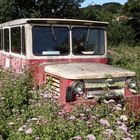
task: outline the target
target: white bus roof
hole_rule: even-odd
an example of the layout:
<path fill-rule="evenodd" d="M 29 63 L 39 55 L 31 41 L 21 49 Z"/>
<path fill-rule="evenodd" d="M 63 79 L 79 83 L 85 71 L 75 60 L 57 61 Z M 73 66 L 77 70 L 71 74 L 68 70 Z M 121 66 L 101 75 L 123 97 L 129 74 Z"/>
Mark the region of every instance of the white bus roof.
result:
<path fill-rule="evenodd" d="M 70 19 L 65 19 L 51 18 L 22 18 L 24 19 L 19 19 L 7 22 L 0 24 L 0 27 L 11 26 L 15 25 L 28 24 L 28 23 L 31 24 L 56 24 L 71 25 L 78 25 L 93 26 L 107 26 L 108 24 L 108 22 L 95 21 L 87 20 Z"/>

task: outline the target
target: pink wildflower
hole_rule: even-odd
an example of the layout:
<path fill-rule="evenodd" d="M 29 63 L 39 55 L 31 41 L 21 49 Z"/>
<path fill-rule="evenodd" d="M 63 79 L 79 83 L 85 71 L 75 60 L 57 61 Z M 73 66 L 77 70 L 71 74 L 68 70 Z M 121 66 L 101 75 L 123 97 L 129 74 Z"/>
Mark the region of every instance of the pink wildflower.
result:
<path fill-rule="evenodd" d="M 62 116 L 64 113 L 62 112 L 58 112 L 58 115 Z"/>
<path fill-rule="evenodd" d="M 117 106 L 116 105 L 113 109 L 116 111 L 121 111 L 123 109 L 121 107 Z"/>
<path fill-rule="evenodd" d="M 90 108 L 86 108 L 86 111 L 89 112 L 92 110 Z"/>
<path fill-rule="evenodd" d="M 81 114 L 80 112 L 80 116 L 83 117 L 86 115 L 82 113 Z"/>
<path fill-rule="evenodd" d="M 72 115 L 72 117 L 71 115 L 69 119 L 71 120 L 75 120 L 75 116 Z"/>
<path fill-rule="evenodd" d="M 106 136 L 111 137 L 111 135 L 115 132 L 111 129 L 106 129 L 104 133 Z"/>
<path fill-rule="evenodd" d="M 128 137 L 129 138 L 123 138 L 123 140 L 132 140 L 132 139 Z"/>
<path fill-rule="evenodd" d="M 30 134 L 34 133 L 33 132 L 32 128 L 30 128 L 26 130 L 25 133 L 30 135 Z"/>
<path fill-rule="evenodd" d="M 87 137 L 88 140 L 96 140 L 96 137 L 92 134 L 88 134 Z"/>
<path fill-rule="evenodd" d="M 110 125 L 108 121 L 103 119 L 101 119 L 100 118 L 99 123 L 104 126 L 110 127 Z"/>
<path fill-rule="evenodd" d="M 117 124 L 120 125 L 124 124 L 122 123 L 124 122 L 122 122 L 118 120 L 117 119 Z"/>
<path fill-rule="evenodd" d="M 124 124 L 122 124 L 122 125 L 118 127 L 118 128 L 126 133 L 127 133 L 127 126 Z"/>
<path fill-rule="evenodd" d="M 72 139 L 77 140 L 82 140 L 81 136 L 76 136 Z"/>

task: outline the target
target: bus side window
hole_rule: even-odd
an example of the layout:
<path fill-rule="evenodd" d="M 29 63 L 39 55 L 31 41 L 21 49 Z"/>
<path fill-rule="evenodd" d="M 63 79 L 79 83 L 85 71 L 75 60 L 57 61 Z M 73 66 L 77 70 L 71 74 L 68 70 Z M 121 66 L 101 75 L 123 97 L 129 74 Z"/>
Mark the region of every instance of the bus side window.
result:
<path fill-rule="evenodd" d="M 4 29 L 4 51 L 9 52 L 9 29 Z"/>
<path fill-rule="evenodd" d="M 22 54 L 25 55 L 26 55 L 26 51 L 25 40 L 25 27 L 23 25 L 21 29 L 22 29 L 21 37 L 22 45 Z"/>
<path fill-rule="evenodd" d="M 14 53 L 21 54 L 21 32 L 20 27 L 14 27 L 12 28 L 11 29 L 11 51 Z"/>

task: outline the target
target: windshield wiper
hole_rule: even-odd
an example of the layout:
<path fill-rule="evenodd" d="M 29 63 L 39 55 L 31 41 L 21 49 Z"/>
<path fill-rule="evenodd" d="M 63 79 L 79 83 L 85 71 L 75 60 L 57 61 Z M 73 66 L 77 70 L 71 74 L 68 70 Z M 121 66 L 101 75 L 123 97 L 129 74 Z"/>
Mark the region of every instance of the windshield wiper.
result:
<path fill-rule="evenodd" d="M 86 37 L 85 48 L 87 47 L 89 38 L 90 28 L 88 26 L 88 29 Z"/>
<path fill-rule="evenodd" d="M 58 48 L 59 46 L 60 48 L 59 42 L 58 44 L 57 40 L 54 30 L 53 25 L 51 25 L 51 31 L 55 42 Z"/>

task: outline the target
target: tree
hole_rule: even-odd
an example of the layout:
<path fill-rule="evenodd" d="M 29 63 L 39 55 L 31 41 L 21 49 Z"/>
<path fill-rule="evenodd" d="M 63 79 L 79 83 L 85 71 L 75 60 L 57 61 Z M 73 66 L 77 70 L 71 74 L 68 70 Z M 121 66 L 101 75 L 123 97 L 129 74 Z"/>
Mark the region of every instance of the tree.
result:
<path fill-rule="evenodd" d="M 123 10 L 125 15 L 127 15 L 129 20 L 128 23 L 128 25 L 130 25 L 134 31 L 135 39 L 136 42 L 140 42 L 140 4 L 139 0 L 128 0 L 128 1 L 124 6 Z"/>
<path fill-rule="evenodd" d="M 39 16 L 38 5 L 37 5 L 35 0 L 27 0 L 29 1 L 23 0 L 1 0 L 0 3 L 0 13 L 1 13 L 0 17 L 0 21 L 3 22 L 19 18 L 32 17 Z"/>
<path fill-rule="evenodd" d="M 103 11 L 110 12 L 110 13 L 115 14 L 120 12 L 122 8 L 122 5 L 120 3 L 114 2 L 109 2 L 111 3 L 106 3 L 102 5 L 102 7 Z"/>
<path fill-rule="evenodd" d="M 0 0 L 0 22 L 3 22 L 20 18 L 38 17 L 48 18 L 52 17 L 63 18 L 76 18 L 79 16 L 80 12 L 80 4 L 85 0 L 27 0 Z"/>
<path fill-rule="evenodd" d="M 103 7 L 100 5 L 90 5 L 86 7 L 81 9 L 82 13 L 80 18 L 82 19 L 93 20 L 99 20 L 101 8 Z"/>
<path fill-rule="evenodd" d="M 122 5 L 118 3 L 113 2 L 111 3 L 106 3 L 102 5 L 95 5 L 97 4 L 87 6 L 87 7 L 82 9 L 82 19 L 98 20 L 102 21 L 106 21 L 111 22 L 115 17 L 116 19 L 117 14 L 118 16 L 119 14 L 122 10 Z"/>
<path fill-rule="evenodd" d="M 132 26 L 128 26 L 126 21 L 118 21 L 120 22 L 116 21 L 111 21 L 113 22 L 110 22 L 108 29 L 108 44 L 110 45 L 117 46 L 123 43 L 124 44 L 128 44 L 133 43 L 134 36 L 134 32 L 132 28 L 130 27 Z"/>
<path fill-rule="evenodd" d="M 50 0 L 46 0 L 48 1 L 42 0 L 40 0 L 39 3 L 39 7 L 41 15 L 41 17 L 52 17 L 67 18 L 77 18 L 81 15 L 79 13 L 80 11 L 79 6 L 80 8 L 80 3 L 81 3 L 85 0 L 52 0 L 54 1 Z"/>

